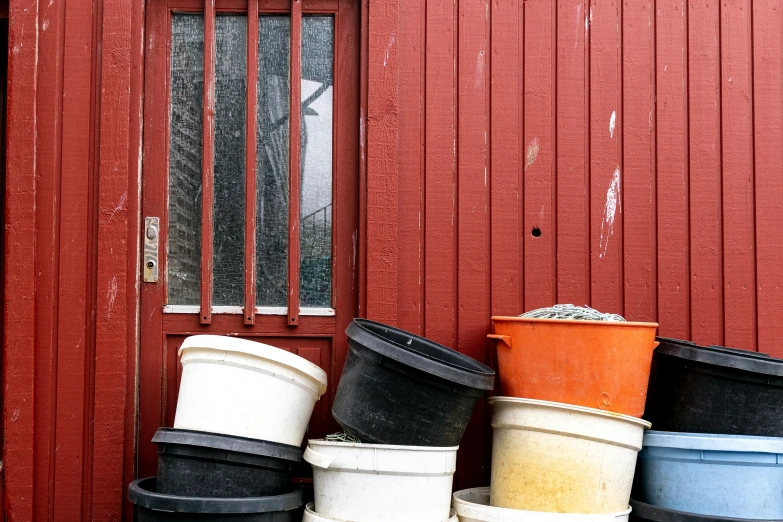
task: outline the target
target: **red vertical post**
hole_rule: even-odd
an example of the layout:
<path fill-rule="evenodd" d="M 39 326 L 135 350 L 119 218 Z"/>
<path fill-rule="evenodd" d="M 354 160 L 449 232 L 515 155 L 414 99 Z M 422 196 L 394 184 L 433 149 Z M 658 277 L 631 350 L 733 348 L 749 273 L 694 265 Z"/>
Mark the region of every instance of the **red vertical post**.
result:
<path fill-rule="evenodd" d="M 202 138 L 202 205 L 201 228 L 202 233 L 201 256 L 201 306 L 200 320 L 201 324 L 210 324 L 213 282 L 212 275 L 213 256 L 212 249 L 212 232 L 214 169 L 215 62 L 216 42 L 215 27 L 216 23 L 215 0 L 205 0 L 204 31 L 204 64 Z"/>
<path fill-rule="evenodd" d="M 258 53 L 259 11 L 258 0 L 248 0 L 247 61 L 246 126 L 246 175 L 245 234 L 244 325 L 253 325 L 255 321 L 256 269 L 255 261 L 256 253 L 255 231 L 256 227 L 257 137 L 257 105 Z"/>
<path fill-rule="evenodd" d="M 291 7 L 290 80 L 289 177 L 289 256 L 288 279 L 289 292 L 288 297 L 288 326 L 297 326 L 299 317 L 299 298 L 300 232 L 300 160 L 301 104 L 301 55 L 302 5 L 301 0 L 292 0 Z"/>

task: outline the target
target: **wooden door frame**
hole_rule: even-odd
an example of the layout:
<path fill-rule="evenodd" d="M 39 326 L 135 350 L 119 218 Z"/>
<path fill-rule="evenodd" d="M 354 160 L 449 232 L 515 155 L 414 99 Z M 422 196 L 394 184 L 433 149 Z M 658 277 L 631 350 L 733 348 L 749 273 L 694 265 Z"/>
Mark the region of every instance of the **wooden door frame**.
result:
<path fill-rule="evenodd" d="M 181 336 L 203 333 L 220 333 L 247 337 L 310 338 L 331 338 L 330 359 L 320 359 L 331 378 L 339 375 L 347 353 L 346 327 L 358 312 L 358 262 L 356 249 L 359 232 L 359 131 L 356 123 L 359 119 L 359 58 L 360 0 L 304 0 L 303 13 L 334 13 L 334 67 L 333 156 L 332 305 L 337 312 L 337 316 L 300 316 L 298 326 L 289 327 L 286 315 L 255 315 L 254 324 L 248 324 L 245 313 L 222 314 L 213 309 L 209 325 L 204 325 L 198 313 L 182 314 L 163 313 L 161 309 L 165 293 L 167 226 L 166 182 L 168 177 L 169 145 L 169 119 L 154 115 L 167 114 L 169 106 L 170 46 L 171 11 L 203 11 L 203 0 L 150 0 L 147 12 L 147 40 L 156 44 L 155 50 L 148 53 L 146 62 L 144 166 L 145 180 L 142 192 L 146 206 L 143 213 L 161 218 L 158 283 L 143 283 L 141 294 L 142 335 L 140 348 L 138 465 L 140 474 L 150 474 L 156 465 L 155 446 L 150 442 L 154 433 L 172 414 L 171 389 L 177 382 L 171 378 L 173 366 L 178 365 L 176 355 L 164 339 L 166 334 Z M 290 8 L 290 0 L 259 0 L 260 12 L 287 13 Z M 217 12 L 246 12 L 247 0 L 218 0 Z M 330 404 L 336 389 L 335 382 L 331 381 L 325 398 Z"/>

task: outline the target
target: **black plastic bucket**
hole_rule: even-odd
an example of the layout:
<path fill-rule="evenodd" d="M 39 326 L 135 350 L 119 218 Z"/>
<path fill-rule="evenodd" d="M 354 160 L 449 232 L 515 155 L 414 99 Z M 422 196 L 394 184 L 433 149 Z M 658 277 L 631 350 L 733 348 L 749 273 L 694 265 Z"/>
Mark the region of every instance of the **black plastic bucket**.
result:
<path fill-rule="evenodd" d="M 449 447 L 458 445 L 473 412 L 477 400 L 494 387 L 494 370 L 461 353 L 418 336 L 380 323 L 355 318 L 346 331 L 349 338 L 349 350 L 332 409 L 333 416 L 344 430 L 368 443 Z"/>
<path fill-rule="evenodd" d="M 303 512 L 304 498 L 301 490 L 296 490 L 286 494 L 262 497 L 234 498 L 207 498 L 169 495 L 156 492 L 156 478 L 152 477 L 134 481 L 129 485 L 128 499 L 136 505 L 138 522 L 180 522 L 184 521 L 215 522 L 300 522 Z"/>
<path fill-rule="evenodd" d="M 705 347 L 687 341 L 659 338 L 660 346 L 655 350 L 644 418 L 652 423 L 656 430 L 697 433 L 783 437 L 783 360 L 770 357 L 766 354 L 715 346 Z"/>
<path fill-rule="evenodd" d="M 152 440 L 158 446 L 158 474 L 157 489 L 160 493 L 191 497 L 259 497 L 289 493 L 292 489 L 291 476 L 294 465 L 302 461 L 302 448 L 278 443 L 240 437 L 177 429 L 161 428 L 156 433 Z"/>
<path fill-rule="evenodd" d="M 721 517 L 709 516 L 667 509 L 632 500 L 631 498 L 630 503 L 632 509 L 629 519 L 630 522 L 758 522 L 754 519 L 748 519 Z M 763 522 L 783 522 L 774 520 L 766 520 Z"/>

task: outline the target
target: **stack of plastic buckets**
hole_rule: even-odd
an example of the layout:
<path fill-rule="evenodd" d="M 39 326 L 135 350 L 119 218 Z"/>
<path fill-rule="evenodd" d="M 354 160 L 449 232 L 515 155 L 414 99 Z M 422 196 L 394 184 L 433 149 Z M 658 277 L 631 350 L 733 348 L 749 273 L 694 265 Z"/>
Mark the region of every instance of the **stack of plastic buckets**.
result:
<path fill-rule="evenodd" d="M 497 341 L 500 396 L 491 398 L 493 435 L 491 487 L 455 492 L 453 506 L 462 521 L 508 522 L 537 521 L 611 521 L 628 519 L 630 495 L 637 455 L 642 446 L 643 432 L 651 425 L 642 419 L 657 324 L 608 321 L 589 321 L 508 317 L 493 317 L 494 334 L 489 337 Z"/>
<path fill-rule="evenodd" d="M 310 440 L 303 458 L 313 466 L 314 503 L 307 505 L 304 522 L 456 522 L 456 515 L 450 510 L 453 475 L 455 471 L 458 445 L 478 400 L 494 387 L 494 370 L 458 352 L 407 332 L 368 320 L 355 319 L 348 328 L 349 350 L 332 409 L 333 417 L 350 436 L 360 439 L 362 443 Z"/>
<path fill-rule="evenodd" d="M 659 522 L 692 522 L 758 520 L 783 520 L 783 380 L 783 361 L 764 354 L 719 347 L 703 347 L 687 341 L 660 339 L 661 344 L 655 353 L 645 418 L 651 420 L 658 430 L 647 433 L 640 453 L 633 493 L 633 519 Z"/>
<path fill-rule="evenodd" d="M 293 522 L 301 519 L 304 502 L 303 492 L 293 487 L 291 477 L 294 465 L 302 460 L 301 445 L 315 404 L 326 390 L 326 373 L 316 365 L 290 352 L 260 343 L 228 337 L 203 335 L 186 338 L 178 352 L 183 368 L 174 429 L 161 428 L 152 439 L 158 446 L 158 476 L 134 481 L 129 488 L 129 499 L 137 505 L 138 522 L 164 522 L 186 520 L 230 520 L 238 522 Z"/>

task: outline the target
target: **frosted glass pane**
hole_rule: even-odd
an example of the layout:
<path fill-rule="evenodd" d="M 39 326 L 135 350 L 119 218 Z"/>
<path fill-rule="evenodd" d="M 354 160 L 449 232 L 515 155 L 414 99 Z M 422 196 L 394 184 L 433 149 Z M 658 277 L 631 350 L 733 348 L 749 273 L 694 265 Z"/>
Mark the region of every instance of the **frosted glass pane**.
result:
<path fill-rule="evenodd" d="M 289 55 L 290 45 L 290 18 L 286 16 L 261 16 L 259 21 L 258 107 L 257 176 L 257 304 L 263 306 L 287 306 L 288 218 L 289 105 L 290 101 Z"/>
<path fill-rule="evenodd" d="M 215 135 L 213 230 L 213 304 L 217 306 L 228 305 L 242 305 L 244 298 L 244 278 L 245 168 L 247 40 L 247 16 L 219 15 L 216 20 Z"/>
<path fill-rule="evenodd" d="M 168 303 L 176 305 L 189 305 L 198 304 L 200 295 L 201 204 L 202 187 L 201 183 L 203 62 L 203 15 L 175 14 L 172 19 L 171 64 L 171 85 L 169 184 L 168 249 L 167 265 Z"/>
<path fill-rule="evenodd" d="M 300 304 L 309 307 L 331 307 L 332 257 L 332 140 L 333 116 L 333 18 L 329 16 L 308 16 L 303 18 L 302 53 L 302 98 L 301 185 L 301 214 Z"/>

